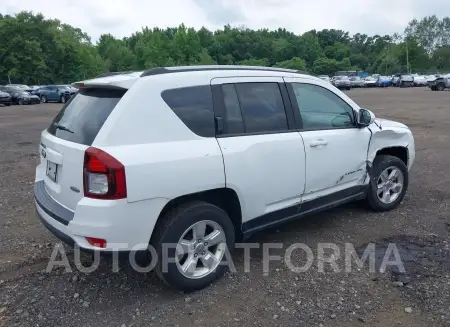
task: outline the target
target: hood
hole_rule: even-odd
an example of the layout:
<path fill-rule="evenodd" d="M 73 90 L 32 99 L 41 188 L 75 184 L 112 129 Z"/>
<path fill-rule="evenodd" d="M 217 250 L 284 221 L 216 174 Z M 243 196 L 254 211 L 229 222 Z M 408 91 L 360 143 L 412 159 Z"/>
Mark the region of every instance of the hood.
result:
<path fill-rule="evenodd" d="M 381 126 L 381 128 L 408 128 L 406 125 L 399 122 L 394 121 L 385 119 L 377 118 L 376 117 L 375 121 L 377 124 Z"/>

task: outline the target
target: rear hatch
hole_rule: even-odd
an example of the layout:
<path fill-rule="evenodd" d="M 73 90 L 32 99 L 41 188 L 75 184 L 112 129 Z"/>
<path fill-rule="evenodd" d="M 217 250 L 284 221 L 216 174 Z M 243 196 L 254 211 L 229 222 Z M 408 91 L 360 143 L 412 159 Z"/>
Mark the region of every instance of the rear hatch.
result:
<path fill-rule="evenodd" d="M 41 163 L 38 167 L 38 175 L 43 177 L 45 188 L 49 195 L 62 205 L 73 211 L 78 203 L 84 196 L 83 187 L 83 170 L 85 150 L 91 145 L 103 125 L 117 104 L 125 93 L 127 89 L 93 88 L 79 89 L 79 91 L 61 110 L 54 119 L 48 129 L 43 131 L 41 136 L 40 153 Z"/>

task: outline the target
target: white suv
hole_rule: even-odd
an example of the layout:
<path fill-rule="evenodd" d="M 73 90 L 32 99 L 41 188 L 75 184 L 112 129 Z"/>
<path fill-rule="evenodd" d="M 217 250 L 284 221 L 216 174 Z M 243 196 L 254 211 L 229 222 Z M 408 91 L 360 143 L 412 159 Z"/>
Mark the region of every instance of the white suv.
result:
<path fill-rule="evenodd" d="M 37 168 L 34 190 L 38 215 L 47 228 L 62 240 L 85 250 L 104 251 L 145 251 L 150 244 L 159 258 L 168 257 L 166 268 L 159 259 L 155 269 L 159 276 L 171 286 L 188 291 L 202 288 L 224 273 L 225 266 L 221 264 L 226 248 L 233 250 L 235 241 L 266 228 L 351 201 L 365 199 L 373 209 L 380 211 L 393 209 L 402 201 L 408 186 L 408 172 L 415 158 L 414 140 L 410 130 L 403 124 L 375 118 L 369 110 L 363 109 L 332 85 L 318 78 L 283 69 L 237 66 L 194 66 L 151 69 L 145 72 L 117 73 L 78 83 L 79 91 L 62 109 L 48 128 L 41 133 L 40 162 Z M 176 244 L 176 247 L 164 248 L 163 244 Z"/>

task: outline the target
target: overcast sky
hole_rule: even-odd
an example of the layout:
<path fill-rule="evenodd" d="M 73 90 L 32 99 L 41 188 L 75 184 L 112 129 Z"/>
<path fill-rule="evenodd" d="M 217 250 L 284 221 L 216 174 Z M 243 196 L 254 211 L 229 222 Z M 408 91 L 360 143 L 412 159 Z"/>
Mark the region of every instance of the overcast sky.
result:
<path fill-rule="evenodd" d="M 41 12 L 47 17 L 57 18 L 64 22 L 80 28 L 91 36 L 95 42 L 102 33 L 110 33 L 117 37 L 127 36 L 145 26 L 154 27 L 178 26 L 180 23 L 197 28 L 204 26 L 210 29 L 217 29 L 226 24 L 237 25 L 244 25 L 250 28 L 266 28 L 273 29 L 282 27 L 299 34 L 312 29 L 332 28 L 345 30 L 353 33 L 360 32 L 368 34 L 390 34 L 396 32 L 402 32 L 411 19 L 434 14 L 440 16 L 450 16 L 450 0 L 0 0 L 0 13 L 12 14 L 22 10 Z"/>

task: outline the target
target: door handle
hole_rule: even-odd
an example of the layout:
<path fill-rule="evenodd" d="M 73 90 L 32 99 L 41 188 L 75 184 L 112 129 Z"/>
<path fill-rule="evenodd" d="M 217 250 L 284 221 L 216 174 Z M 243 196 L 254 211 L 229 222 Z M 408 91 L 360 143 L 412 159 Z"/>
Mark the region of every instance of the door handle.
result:
<path fill-rule="evenodd" d="M 310 147 L 316 147 L 325 146 L 329 143 L 328 142 L 322 139 L 318 139 L 313 141 L 312 141 L 309 143 Z"/>

